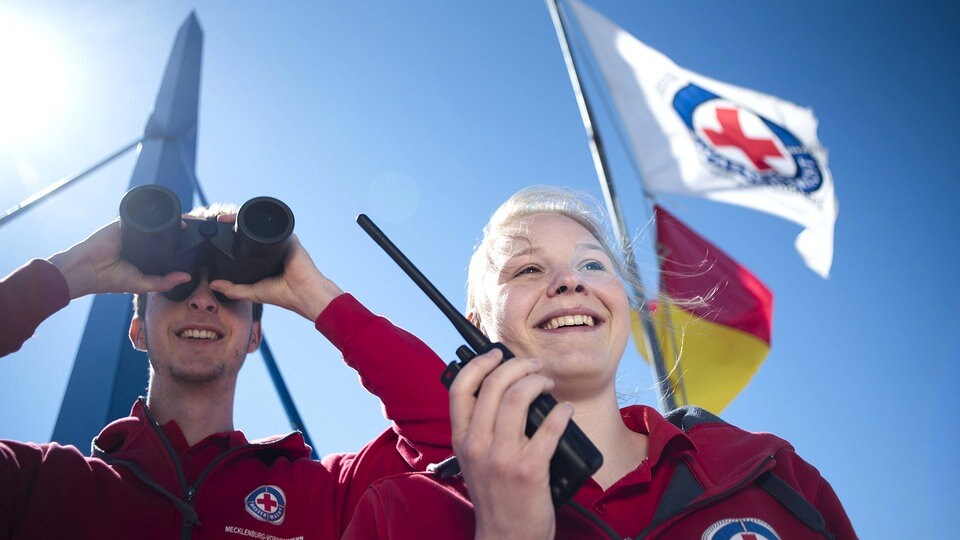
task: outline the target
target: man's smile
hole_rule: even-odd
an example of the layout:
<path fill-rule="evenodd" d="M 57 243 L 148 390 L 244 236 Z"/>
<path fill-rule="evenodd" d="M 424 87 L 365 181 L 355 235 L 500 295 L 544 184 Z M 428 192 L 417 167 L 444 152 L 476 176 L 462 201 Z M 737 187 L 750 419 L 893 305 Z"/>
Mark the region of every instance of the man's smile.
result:
<path fill-rule="evenodd" d="M 178 337 L 189 339 L 212 340 L 220 339 L 222 336 L 216 332 L 209 330 L 190 328 L 182 330 L 178 333 Z"/>

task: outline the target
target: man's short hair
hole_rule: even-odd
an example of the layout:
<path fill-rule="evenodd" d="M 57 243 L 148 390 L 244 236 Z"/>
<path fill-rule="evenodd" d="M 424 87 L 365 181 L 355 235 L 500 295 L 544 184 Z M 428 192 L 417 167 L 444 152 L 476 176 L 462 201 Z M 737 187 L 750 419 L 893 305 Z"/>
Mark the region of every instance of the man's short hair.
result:
<path fill-rule="evenodd" d="M 239 208 L 237 205 L 229 203 L 215 203 L 208 206 L 197 206 L 185 215 L 206 220 L 214 219 L 221 215 L 237 214 Z M 133 300 L 134 316 L 144 321 L 145 317 L 147 298 L 146 294 L 134 294 Z M 252 318 L 253 322 L 258 322 L 262 319 L 263 307 L 263 303 L 253 303 L 252 312 Z"/>

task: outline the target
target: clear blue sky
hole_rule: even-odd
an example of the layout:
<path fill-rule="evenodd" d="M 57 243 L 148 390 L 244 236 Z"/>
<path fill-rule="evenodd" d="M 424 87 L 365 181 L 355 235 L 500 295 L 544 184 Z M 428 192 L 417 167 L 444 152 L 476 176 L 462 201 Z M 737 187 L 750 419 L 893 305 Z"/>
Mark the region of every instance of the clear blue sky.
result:
<path fill-rule="evenodd" d="M 449 358 L 460 341 L 446 322 L 354 223 L 356 213 L 368 212 L 452 300 L 462 307 L 466 262 L 488 214 L 513 191 L 531 183 L 556 183 L 601 195 L 547 8 L 538 0 L 386 2 L 225 3 L 15 0 L 0 3 L 0 209 L 5 209 L 57 179 L 86 167 L 141 135 L 177 28 L 194 8 L 205 32 L 197 173 L 210 199 L 240 202 L 262 194 L 286 200 L 297 214 L 297 231 L 323 271 L 378 312 L 386 314 Z M 960 503 L 956 409 L 960 358 L 952 342 L 960 331 L 959 298 L 951 278 L 959 267 L 957 226 L 947 215 L 960 202 L 955 173 L 960 10 L 953 2 L 875 2 L 863 9 L 846 2 L 586 2 L 687 69 L 812 107 L 820 120 L 820 139 L 828 148 L 840 206 L 832 278 L 826 282 L 804 267 L 792 246 L 798 226 L 756 212 L 693 199 L 665 198 L 662 204 L 754 271 L 775 293 L 773 348 L 753 382 L 725 412 L 724 418 L 749 430 L 774 432 L 786 438 L 831 481 L 863 538 L 942 536 Z M 267 309 L 265 331 L 320 454 L 356 449 L 387 426 L 376 400 L 366 395 L 332 347 L 298 316 Z M 91 300 L 84 298 L 46 321 L 23 351 L 0 360 L 0 437 L 45 442 L 51 433 Z M 128 156 L 0 229 L 0 274 L 68 246 L 113 217 L 136 158 Z M 259 357 L 252 354 L 241 377 L 236 422 L 253 438 L 287 430 L 287 423 Z M 649 249 L 648 210 L 607 119 L 601 119 L 631 227 Z M 630 348 L 622 364 L 624 402 L 655 403 L 649 370 Z M 642 255 L 648 285 L 655 288 L 654 261 Z"/>

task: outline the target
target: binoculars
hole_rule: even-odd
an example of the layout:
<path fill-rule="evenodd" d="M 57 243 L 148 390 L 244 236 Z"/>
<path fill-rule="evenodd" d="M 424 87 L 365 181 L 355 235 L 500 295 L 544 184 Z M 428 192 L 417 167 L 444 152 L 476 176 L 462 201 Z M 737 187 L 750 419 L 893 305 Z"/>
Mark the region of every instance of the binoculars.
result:
<path fill-rule="evenodd" d="M 170 299 L 180 301 L 188 297 L 199 283 L 202 268 L 207 270 L 207 280 L 223 279 L 242 284 L 248 284 L 282 273 L 284 260 L 294 226 L 294 215 L 286 204 L 272 197 L 258 197 L 245 202 L 238 211 L 235 223 L 222 223 L 212 219 L 183 219 L 181 202 L 174 192 L 162 186 L 150 184 L 133 188 L 122 197 L 119 209 L 122 249 L 121 256 L 146 274 L 161 275 L 174 271 L 188 272 L 192 278 L 190 282 L 178 286 L 164 294 Z"/>

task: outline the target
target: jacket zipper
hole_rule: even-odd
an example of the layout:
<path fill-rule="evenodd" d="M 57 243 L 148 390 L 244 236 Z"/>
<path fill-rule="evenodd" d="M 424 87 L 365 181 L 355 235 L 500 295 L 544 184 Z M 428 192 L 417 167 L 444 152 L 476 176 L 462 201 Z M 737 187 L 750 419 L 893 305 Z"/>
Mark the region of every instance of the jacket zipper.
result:
<path fill-rule="evenodd" d="M 142 397 L 140 399 L 143 403 L 144 412 L 150 424 L 160 439 L 164 446 L 175 467 L 180 487 L 185 496 L 185 501 L 191 510 L 195 510 L 193 506 L 193 498 L 194 492 L 187 484 L 185 474 L 181 464 L 179 458 L 165 434 L 151 414 Z M 191 521 L 186 514 L 183 513 L 181 529 L 181 538 L 188 540 L 191 538 L 193 525 L 200 523 L 198 515 L 196 522 Z"/>
<path fill-rule="evenodd" d="M 187 501 L 192 505 L 195 497 L 200 488 L 202 482 L 214 468 L 227 458 L 245 449 L 256 446 L 250 443 L 231 448 L 219 455 L 205 468 L 197 478 L 193 486 L 187 487 Z"/>
<path fill-rule="evenodd" d="M 215 467 L 227 458 L 243 450 L 260 445 L 249 443 L 229 449 L 215 458 L 199 475 L 193 486 L 187 485 L 186 477 L 179 459 L 170 442 L 150 413 L 144 401 L 144 412 L 151 425 L 161 440 L 175 466 L 177 473 L 180 487 L 184 494 L 184 501 L 196 517 L 195 521 L 191 520 L 189 516 L 181 510 L 183 516 L 181 530 L 181 539 L 190 540 L 192 533 L 192 526 L 201 524 L 194 507 L 197 493 L 203 480 Z M 296 434 L 295 431 L 275 441 L 271 441 L 270 445 L 278 443 Z"/>

